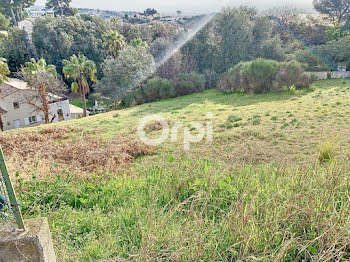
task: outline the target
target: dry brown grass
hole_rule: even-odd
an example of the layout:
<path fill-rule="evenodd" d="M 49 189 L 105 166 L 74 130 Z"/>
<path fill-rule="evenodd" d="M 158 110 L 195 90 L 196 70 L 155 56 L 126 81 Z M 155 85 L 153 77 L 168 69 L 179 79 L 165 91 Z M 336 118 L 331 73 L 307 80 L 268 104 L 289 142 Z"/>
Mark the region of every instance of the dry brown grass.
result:
<path fill-rule="evenodd" d="M 93 133 L 87 134 L 83 128 L 59 127 L 54 127 L 50 128 L 46 128 L 38 132 L 6 133 L 0 135 L 0 142 L 9 161 L 10 168 L 16 165 L 15 170 L 32 169 L 38 164 L 46 166 L 54 164 L 61 164 L 69 169 L 87 172 L 113 172 L 118 168 L 129 163 L 136 157 L 147 154 L 151 148 L 136 140 L 129 140 L 125 138 L 117 137 L 111 141 L 107 141 L 97 137 Z M 81 133 L 85 136 L 76 136 Z"/>

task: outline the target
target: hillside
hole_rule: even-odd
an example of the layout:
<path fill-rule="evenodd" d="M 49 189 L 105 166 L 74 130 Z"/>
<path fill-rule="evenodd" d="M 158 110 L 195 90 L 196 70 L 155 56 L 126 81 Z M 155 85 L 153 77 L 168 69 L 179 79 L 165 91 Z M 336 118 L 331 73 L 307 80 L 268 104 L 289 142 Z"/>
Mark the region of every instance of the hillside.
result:
<path fill-rule="evenodd" d="M 258 95 L 234 94 L 222 94 L 212 90 L 202 93 L 153 103 L 73 121 L 27 129 L 13 131 L 0 134 L 0 141 L 7 156 L 10 170 L 17 188 L 25 217 L 48 216 L 59 261 L 89 261 L 95 259 L 116 257 L 144 261 L 276 261 L 327 260 L 350 259 L 349 159 L 350 155 L 350 80 L 317 81 L 309 90 Z M 210 120 L 207 113 L 212 113 L 213 129 L 213 142 L 203 141 L 191 144 L 189 152 L 184 150 L 184 128 L 179 129 L 177 142 L 166 141 L 157 147 L 143 145 L 137 134 L 138 124 L 145 115 L 156 114 L 165 118 L 171 127 L 178 122 L 189 128 L 192 121 L 205 124 Z M 159 122 L 147 126 L 147 135 L 156 137 L 160 135 Z"/>

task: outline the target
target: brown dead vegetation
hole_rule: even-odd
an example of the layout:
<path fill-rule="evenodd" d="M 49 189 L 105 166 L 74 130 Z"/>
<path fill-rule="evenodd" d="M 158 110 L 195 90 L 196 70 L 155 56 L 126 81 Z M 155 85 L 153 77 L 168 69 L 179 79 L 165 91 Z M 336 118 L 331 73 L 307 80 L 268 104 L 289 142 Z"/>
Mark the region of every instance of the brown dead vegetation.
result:
<path fill-rule="evenodd" d="M 37 166 L 41 162 L 46 164 L 60 164 L 73 170 L 79 170 L 85 172 L 112 172 L 124 165 L 129 163 L 136 157 L 147 154 L 151 148 L 136 140 L 117 137 L 109 141 L 103 140 L 94 135 L 94 133 L 88 133 L 83 128 L 55 127 L 51 128 L 46 128 L 38 132 L 33 131 L 20 133 L 8 133 L 0 134 L 0 142 L 9 161 L 10 165 L 17 165 L 9 168 L 16 171 L 25 169 L 36 164 Z"/>

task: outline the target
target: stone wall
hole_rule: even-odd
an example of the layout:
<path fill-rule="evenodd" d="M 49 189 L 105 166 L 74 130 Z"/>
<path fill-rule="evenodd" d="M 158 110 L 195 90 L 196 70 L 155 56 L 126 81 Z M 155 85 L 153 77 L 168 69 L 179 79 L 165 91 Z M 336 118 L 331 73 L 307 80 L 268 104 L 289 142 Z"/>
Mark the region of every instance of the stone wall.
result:
<path fill-rule="evenodd" d="M 326 72 L 306 72 L 308 75 L 313 76 L 314 79 L 319 80 L 323 80 L 328 79 L 328 75 L 329 73 L 331 74 L 331 78 L 333 79 L 346 78 L 350 78 L 350 71 L 335 72 L 328 72 L 324 71 Z"/>

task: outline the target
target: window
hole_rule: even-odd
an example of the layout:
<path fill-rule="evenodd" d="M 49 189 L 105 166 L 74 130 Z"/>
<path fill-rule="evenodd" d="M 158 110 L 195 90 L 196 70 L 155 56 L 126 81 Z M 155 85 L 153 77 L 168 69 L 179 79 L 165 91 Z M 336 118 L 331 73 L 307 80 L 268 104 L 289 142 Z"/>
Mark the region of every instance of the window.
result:
<path fill-rule="evenodd" d="M 37 121 L 36 116 L 32 116 L 28 118 L 30 124 L 36 123 Z"/>
<path fill-rule="evenodd" d="M 18 103 L 17 101 L 13 103 L 14 109 L 19 109 L 20 105 L 19 107 L 19 101 Z"/>

